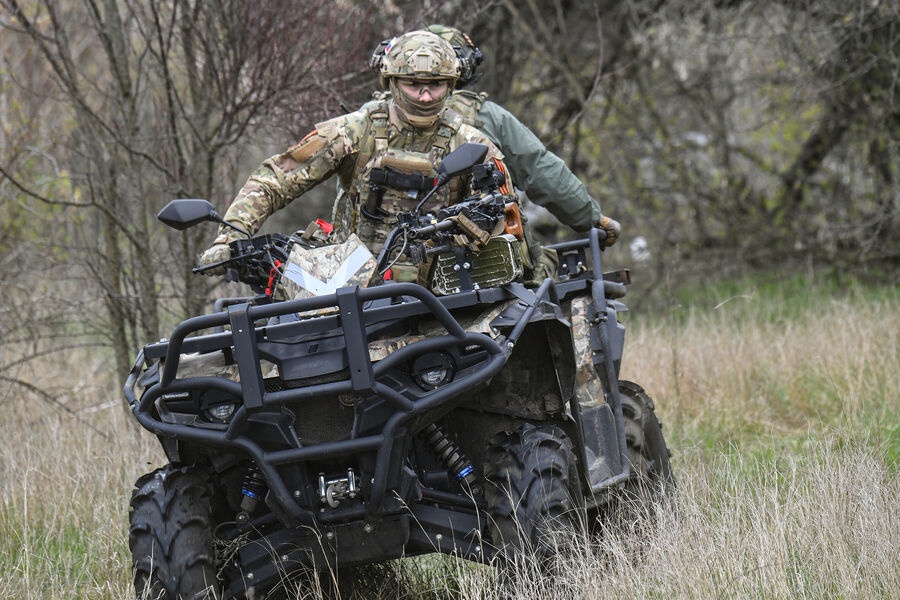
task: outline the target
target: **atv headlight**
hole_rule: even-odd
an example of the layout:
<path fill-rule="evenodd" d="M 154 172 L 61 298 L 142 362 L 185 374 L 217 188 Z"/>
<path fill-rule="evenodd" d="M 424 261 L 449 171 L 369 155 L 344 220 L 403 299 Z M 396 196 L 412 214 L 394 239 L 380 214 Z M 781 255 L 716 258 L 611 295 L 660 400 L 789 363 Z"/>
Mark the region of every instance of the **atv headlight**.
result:
<path fill-rule="evenodd" d="M 205 414 L 208 419 L 215 422 L 226 423 L 234 413 L 237 405 L 233 403 L 222 403 L 224 404 L 219 404 L 206 409 Z"/>
<path fill-rule="evenodd" d="M 423 355 L 419 357 L 413 362 L 412 369 L 412 376 L 415 382 L 425 391 L 429 391 L 446 384 L 452 381 L 455 371 L 455 367 L 450 356 L 441 352 L 436 352 Z"/>

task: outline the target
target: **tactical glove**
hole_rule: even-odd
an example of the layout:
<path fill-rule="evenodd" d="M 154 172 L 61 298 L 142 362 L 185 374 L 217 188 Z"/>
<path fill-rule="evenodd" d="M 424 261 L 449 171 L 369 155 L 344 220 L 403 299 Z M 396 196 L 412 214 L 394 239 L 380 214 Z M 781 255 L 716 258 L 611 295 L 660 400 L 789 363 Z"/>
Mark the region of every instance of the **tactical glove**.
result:
<path fill-rule="evenodd" d="M 224 243 L 215 243 L 202 253 L 199 260 L 199 266 L 201 267 L 217 263 L 231 258 L 231 250 L 229 245 Z M 202 271 L 203 274 L 208 276 L 223 275 L 226 270 L 226 266 L 219 266 L 214 268 Z"/>
<path fill-rule="evenodd" d="M 607 216 L 602 216 L 597 224 L 597 227 L 604 230 L 606 234 L 605 246 L 609 247 L 615 244 L 621 232 L 621 226 L 619 222 Z"/>

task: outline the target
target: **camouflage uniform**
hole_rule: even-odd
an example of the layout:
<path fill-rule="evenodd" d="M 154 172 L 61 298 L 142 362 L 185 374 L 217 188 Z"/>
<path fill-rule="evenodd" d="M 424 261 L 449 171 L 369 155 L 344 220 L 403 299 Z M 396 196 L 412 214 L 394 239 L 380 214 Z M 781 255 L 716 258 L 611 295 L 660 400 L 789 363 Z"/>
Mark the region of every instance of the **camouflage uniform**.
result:
<path fill-rule="evenodd" d="M 349 200 L 343 218 L 336 221 L 338 240 L 354 232 L 377 254 L 390 227 L 391 217 L 399 211 L 413 208 L 418 200 L 399 190 L 383 189 L 383 195 L 375 204 L 380 220 L 360 216 L 360 208 L 372 205 L 370 178 L 374 169 L 390 167 L 405 174 L 420 176 L 427 180 L 436 177 L 436 167 L 445 154 L 466 142 L 474 142 L 489 146 L 486 160 L 495 162 L 503 172 L 507 172 L 501 152 L 479 131 L 465 122 L 461 115 L 445 107 L 446 99 L 435 105 L 442 110 L 433 115 L 400 106 L 399 101 L 385 99 L 357 111 L 317 124 L 315 130 L 285 152 L 267 159 L 249 178 L 223 217 L 251 233 L 258 231 L 265 219 L 332 175 L 338 175 L 340 185 Z M 402 67 L 407 62 L 421 68 L 435 68 L 427 63 L 430 53 L 447 53 L 456 61 L 451 47 L 437 36 L 426 32 L 414 32 L 401 37 L 393 53 Z M 432 206 L 450 204 L 462 200 L 468 190 L 457 180 L 437 192 L 432 200 Z M 408 69 L 416 79 L 446 79 L 451 72 L 443 63 L 434 76 Z M 222 227 L 213 245 L 227 243 L 239 235 L 229 228 Z M 405 50 L 409 37 L 414 37 L 413 49 L 425 46 L 427 51 L 420 57 L 414 50 Z M 394 72 L 387 69 L 389 82 L 393 88 Z"/>
<path fill-rule="evenodd" d="M 599 204 L 591 197 L 586 188 L 558 156 L 549 151 L 537 137 L 511 113 L 501 106 L 488 100 L 486 94 L 458 89 L 451 98 L 451 106 L 466 117 L 467 121 L 483 131 L 507 156 L 506 162 L 518 187 L 526 192 L 531 201 L 547 209 L 563 223 L 580 232 L 588 231 L 592 226 L 599 226 L 608 232 L 608 219 L 602 215 Z M 586 409 L 605 402 L 604 390 L 593 366 L 593 352 L 590 345 L 590 297 L 577 297 L 570 303 L 569 312 L 575 353 L 577 401 Z M 468 36 L 455 28 L 439 25 L 430 25 L 427 29 L 441 36 L 453 45 L 463 64 L 463 74 L 458 81 L 459 88 L 474 79 L 476 69 L 483 59 L 481 53 Z"/>
<path fill-rule="evenodd" d="M 316 129 L 288 151 L 269 158 L 250 176 L 223 217 L 251 233 L 257 232 L 265 219 L 332 175 L 337 174 L 341 186 L 355 203 L 364 202 L 369 192 L 367 177 L 374 165 L 384 163 L 386 158 L 399 157 L 398 163 L 415 164 L 413 153 L 424 159 L 431 167 L 430 174 L 436 177 L 434 169 L 444 154 L 467 142 L 481 143 L 489 147 L 487 159 L 500 161 L 504 156 L 484 135 L 446 110 L 434 127 L 427 130 L 418 130 L 399 121 L 391 112 L 388 102 L 388 134 L 382 152 L 370 148 L 376 141 L 372 130 L 373 114 L 364 109 L 317 124 Z M 437 193 L 436 203 L 445 204 L 460 200 L 462 191 L 449 188 Z M 231 241 L 239 235 L 224 227 L 215 242 Z M 415 205 L 408 201 L 405 208 L 411 208 Z M 365 164 L 357 164 L 367 157 Z"/>
<path fill-rule="evenodd" d="M 569 308 L 573 346 L 575 354 L 575 378 L 576 384 L 575 391 L 578 402 L 583 408 L 589 408 L 605 402 L 605 394 L 602 384 L 595 371 L 593 363 L 593 352 L 590 341 L 590 317 L 592 310 L 590 305 L 594 302 L 590 296 L 580 296 L 573 299 Z"/>
<path fill-rule="evenodd" d="M 506 155 L 505 161 L 517 186 L 526 192 L 531 201 L 549 210 L 557 219 L 580 233 L 596 225 L 608 231 L 599 205 L 591 196 L 584 185 L 558 156 L 548 150 L 533 132 L 503 107 L 487 99 L 487 95 L 457 88 L 450 100 L 449 106 L 464 117 L 466 122 L 478 128 Z M 601 383 L 594 370 L 590 340 L 589 305 L 592 301 L 590 297 L 580 297 L 573 300 L 569 309 L 575 353 L 576 371 L 576 393 L 579 403 L 587 408 L 606 401 Z M 483 55 L 468 36 L 454 28 L 441 25 L 432 25 L 427 28 L 452 44 L 460 58 L 462 71 L 456 87 L 461 88 L 474 80 L 477 67 L 483 60 Z M 555 274 L 555 257 L 541 253 L 541 262 L 551 262 L 547 266 L 550 274 Z M 372 60 L 373 65 L 377 63 L 380 53 L 376 50 Z"/>
<path fill-rule="evenodd" d="M 530 200 L 546 208 L 563 223 L 580 232 L 587 231 L 602 218 L 600 207 L 589 194 L 586 188 L 558 156 L 550 152 L 530 130 L 503 107 L 486 99 L 486 95 L 464 90 L 455 90 L 448 101 L 448 112 L 456 113 L 467 124 L 477 128 L 503 152 L 504 161 L 517 187 L 526 191 Z M 356 226 L 356 214 L 349 196 L 341 185 L 333 208 L 332 219 L 337 232 L 353 232 Z M 556 255 L 531 242 L 531 250 L 525 258 L 529 268 L 533 268 L 533 263 L 541 264 L 532 277 L 538 281 L 555 273 L 557 262 Z M 371 112 L 390 99 L 390 92 L 377 92 L 372 100 L 358 110 Z"/>

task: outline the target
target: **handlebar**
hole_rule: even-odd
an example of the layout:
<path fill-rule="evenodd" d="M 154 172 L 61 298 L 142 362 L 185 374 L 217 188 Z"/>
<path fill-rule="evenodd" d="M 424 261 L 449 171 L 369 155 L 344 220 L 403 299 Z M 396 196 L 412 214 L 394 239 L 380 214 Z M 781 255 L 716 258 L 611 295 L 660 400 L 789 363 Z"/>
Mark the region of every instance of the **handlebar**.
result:
<path fill-rule="evenodd" d="M 222 267 L 226 267 L 237 262 L 238 261 L 243 259 L 243 257 L 233 257 L 220 261 L 204 265 L 199 265 L 192 268 L 192 273 L 197 274 L 202 274 L 207 271 Z"/>
<path fill-rule="evenodd" d="M 425 238 L 439 232 L 450 229 L 456 224 L 448 218 L 436 223 L 418 228 L 412 228 L 407 231 L 408 237 L 414 239 Z"/>
<path fill-rule="evenodd" d="M 379 270 L 383 268 L 392 254 L 397 251 L 410 257 L 415 262 L 424 260 L 426 254 L 423 244 L 429 240 L 437 242 L 436 246 L 446 246 L 450 241 L 446 234 L 455 228 L 459 228 L 459 233 L 466 233 L 465 229 L 459 227 L 458 216 L 463 215 L 470 221 L 485 231 L 492 231 L 504 214 L 504 207 L 508 200 L 506 196 L 495 192 L 472 197 L 454 205 L 440 209 L 437 213 L 420 214 L 415 209 L 398 214 L 394 227 L 388 236 L 378 258 Z M 297 237 L 280 234 L 266 234 L 255 237 L 230 242 L 231 257 L 219 262 L 194 267 L 191 272 L 200 274 L 225 267 L 236 272 L 238 280 L 260 290 L 270 287 L 275 275 L 288 260 L 293 244 L 304 243 Z"/>

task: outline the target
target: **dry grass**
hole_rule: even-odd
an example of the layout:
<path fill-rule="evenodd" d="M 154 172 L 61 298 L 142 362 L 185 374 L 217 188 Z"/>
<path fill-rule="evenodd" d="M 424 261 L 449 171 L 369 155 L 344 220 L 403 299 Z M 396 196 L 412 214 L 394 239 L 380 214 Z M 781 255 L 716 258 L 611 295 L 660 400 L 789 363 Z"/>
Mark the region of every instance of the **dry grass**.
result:
<path fill-rule="evenodd" d="M 83 373 L 55 396 L 60 405 L 36 398 L 15 397 L 7 390 L 0 397 L 4 418 L 0 430 L 0 571 L 0 598 L 31 600 L 55 598 L 128 599 L 131 587 L 127 540 L 127 510 L 131 487 L 137 475 L 164 460 L 150 434 L 137 435 L 133 426 L 127 422 L 121 399 L 115 396 L 110 378 L 101 372 L 109 367 L 106 361 L 82 356 L 76 365 L 45 365 L 55 372 L 32 375 L 37 382 L 61 379 L 68 373 Z"/>
<path fill-rule="evenodd" d="M 839 433 L 866 434 L 872 429 L 891 425 L 884 420 L 893 416 L 896 430 L 900 386 L 900 297 L 896 290 L 866 293 L 856 288 L 824 298 L 818 290 L 805 290 L 794 298 L 752 287 L 725 298 L 711 297 L 691 307 L 673 305 L 667 318 L 636 323 L 628 341 L 622 376 L 640 381 L 659 401 L 661 415 L 674 417 L 682 443 L 706 443 L 723 450 L 730 440 L 789 444 L 805 437 Z"/>
<path fill-rule="evenodd" d="M 622 533 L 594 541 L 576 540 L 560 549 L 560 577 L 541 577 L 525 566 L 514 589 L 498 585 L 493 570 L 443 557 L 426 557 L 389 565 L 383 598 L 847 598 L 897 598 L 900 581 L 900 483 L 896 463 L 900 445 L 900 298 L 894 290 L 799 294 L 798 298 L 750 289 L 685 305 L 654 321 L 633 314 L 623 375 L 641 383 L 654 397 L 666 428 L 679 485 L 677 515 L 662 513 L 653 536 Z M 17 374 L 38 383 L 66 381 L 56 396 L 66 408 L 0 388 L 0 583 L 0 598 L 31 599 L 60 598 L 123 599 L 131 596 L 127 532 L 127 504 L 133 480 L 163 461 L 149 433 L 138 435 L 125 419 L 115 384 L 107 376 L 108 360 L 81 356 L 70 364 L 42 364 L 43 372 Z"/>

